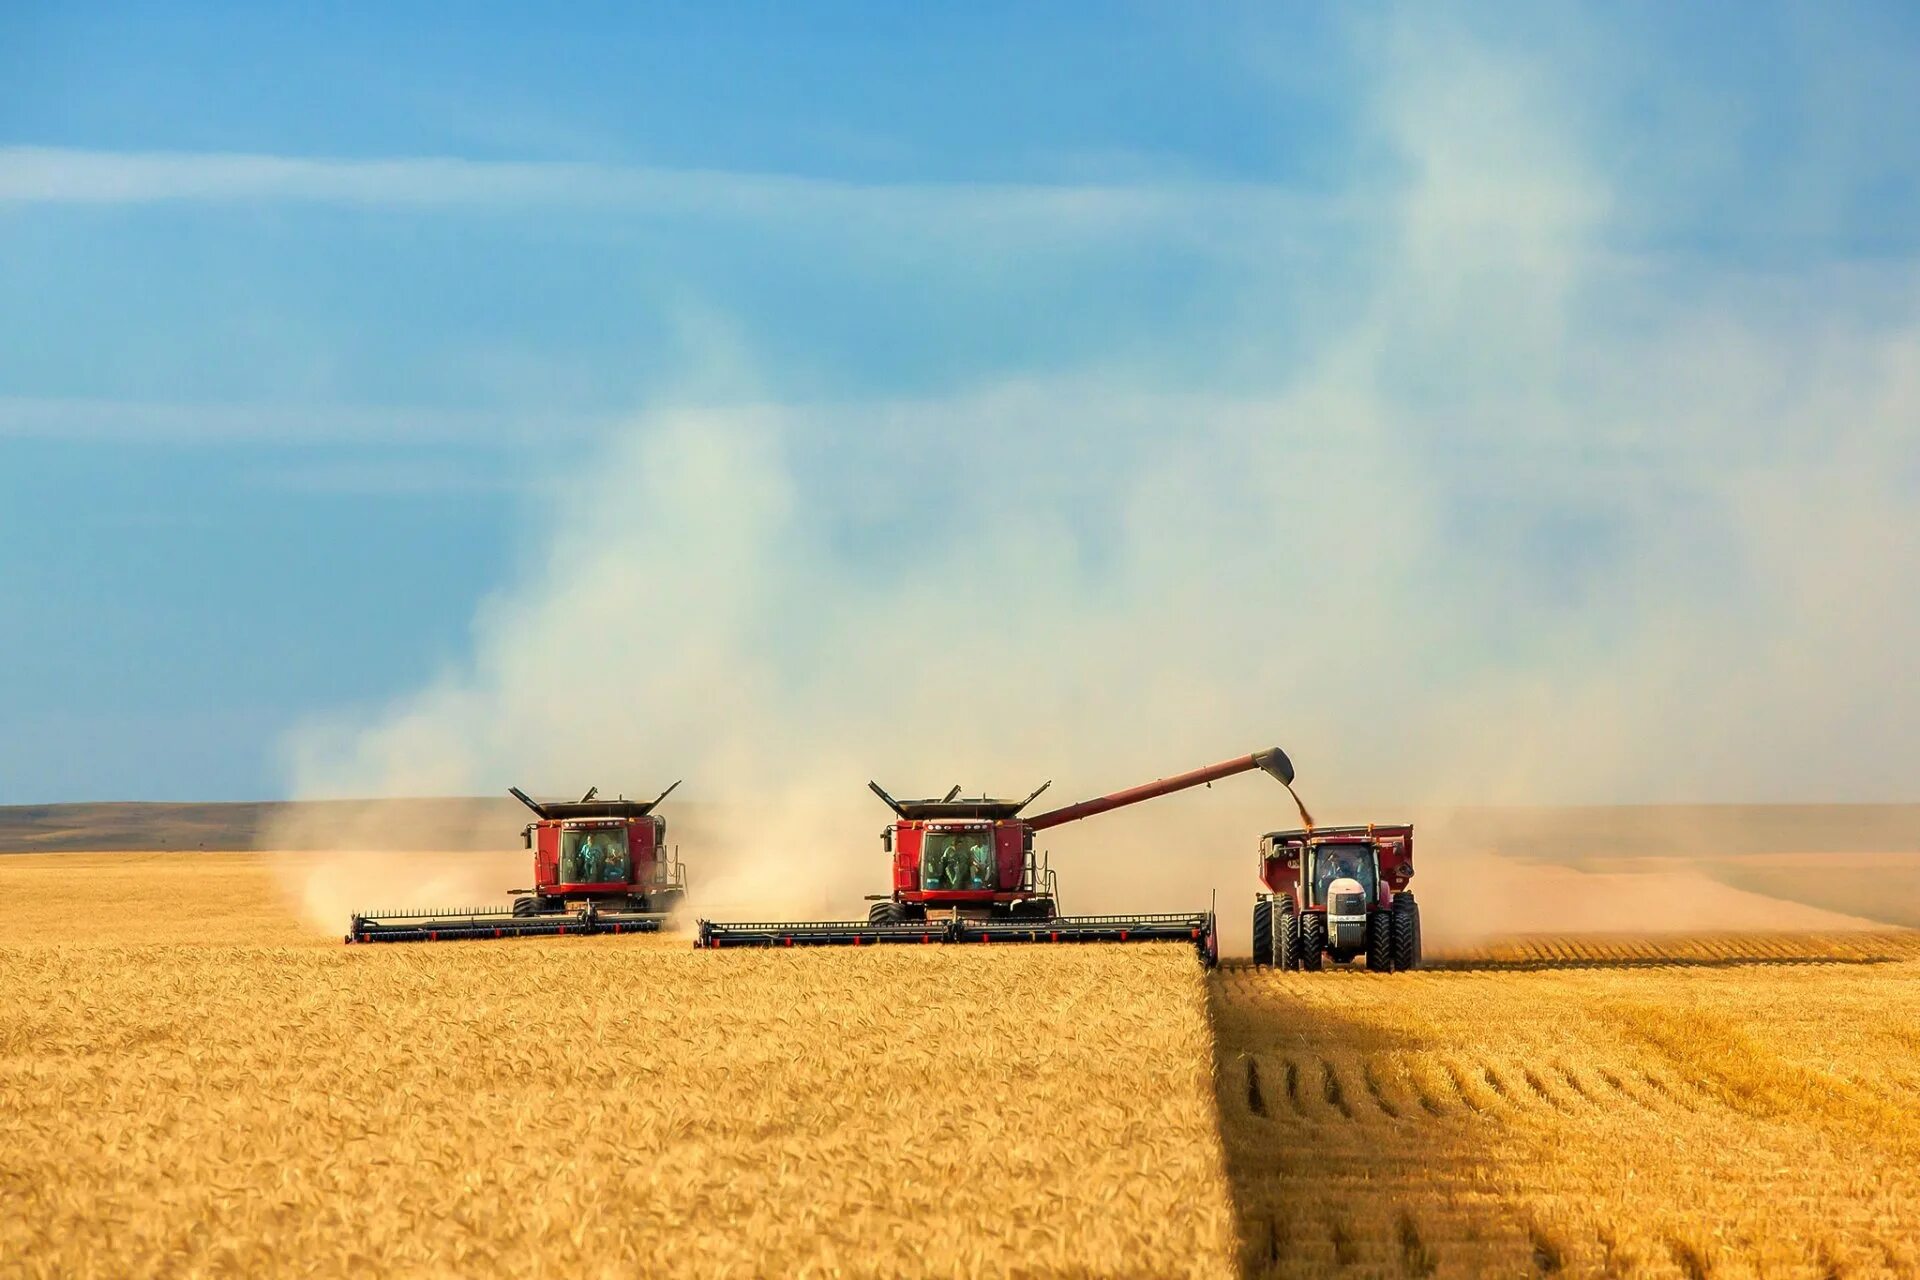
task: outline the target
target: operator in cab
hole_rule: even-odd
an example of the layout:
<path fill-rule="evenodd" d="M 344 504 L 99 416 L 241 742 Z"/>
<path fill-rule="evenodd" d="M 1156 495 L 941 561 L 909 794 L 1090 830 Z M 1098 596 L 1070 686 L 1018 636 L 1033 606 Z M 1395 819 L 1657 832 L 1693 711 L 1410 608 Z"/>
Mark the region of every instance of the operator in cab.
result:
<path fill-rule="evenodd" d="M 972 889 L 987 889 L 992 887 L 993 877 L 993 861 L 990 844 L 983 838 L 976 836 L 970 842 L 968 854 L 969 870 L 968 887 Z"/>

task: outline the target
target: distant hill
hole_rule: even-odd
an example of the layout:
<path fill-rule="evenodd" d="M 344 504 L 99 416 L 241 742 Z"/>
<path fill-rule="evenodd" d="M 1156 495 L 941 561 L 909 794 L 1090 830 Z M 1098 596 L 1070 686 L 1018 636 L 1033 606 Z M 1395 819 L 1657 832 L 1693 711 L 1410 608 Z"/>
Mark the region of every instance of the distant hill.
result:
<path fill-rule="evenodd" d="M 265 848 L 275 832 L 305 830 L 319 832 L 351 821 L 356 832 L 377 831 L 379 837 L 355 842 L 380 848 L 466 850 L 512 848 L 530 814 L 511 797 L 454 797 L 386 800 L 231 803 L 172 803 L 116 802 L 0 807 L 0 852 L 148 851 L 161 850 L 247 851 Z M 279 847 L 317 847 L 313 839 L 274 840 Z"/>

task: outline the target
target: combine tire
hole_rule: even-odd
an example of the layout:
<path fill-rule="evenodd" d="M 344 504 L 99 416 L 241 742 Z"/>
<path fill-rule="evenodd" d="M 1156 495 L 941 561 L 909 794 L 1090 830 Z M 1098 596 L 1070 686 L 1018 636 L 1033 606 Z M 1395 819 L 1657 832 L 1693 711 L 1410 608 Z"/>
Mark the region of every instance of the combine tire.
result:
<path fill-rule="evenodd" d="M 894 925 L 902 922 L 904 918 L 903 906 L 897 901 L 887 900 L 872 904 L 869 911 L 869 924 L 877 926 Z"/>
<path fill-rule="evenodd" d="M 1252 954 L 1256 966 L 1264 966 L 1273 963 L 1273 902 L 1262 897 L 1254 904 Z"/>
<path fill-rule="evenodd" d="M 1369 914 L 1366 927 L 1366 967 L 1373 972 L 1390 972 L 1394 969 L 1392 917 L 1390 911 L 1376 911 Z"/>
<path fill-rule="evenodd" d="M 1298 959 L 1301 968 L 1309 972 L 1318 971 L 1322 968 L 1327 942 L 1327 924 L 1325 915 L 1318 912 L 1305 912 L 1299 919 L 1299 939 L 1300 947 Z"/>
<path fill-rule="evenodd" d="M 1283 971 L 1297 970 L 1300 966 L 1300 934 L 1299 923 L 1291 897 L 1281 897 L 1274 904 L 1275 911 L 1272 928 L 1272 964 Z"/>
<path fill-rule="evenodd" d="M 538 900 L 531 896 L 521 896 L 514 899 L 511 907 L 512 915 L 517 918 L 526 918 L 538 914 Z"/>
<path fill-rule="evenodd" d="M 1395 896 L 1391 910 L 1392 921 L 1391 928 L 1393 967 L 1398 970 L 1410 970 L 1417 967 L 1421 960 L 1421 935 L 1418 905 L 1409 891 Z"/>

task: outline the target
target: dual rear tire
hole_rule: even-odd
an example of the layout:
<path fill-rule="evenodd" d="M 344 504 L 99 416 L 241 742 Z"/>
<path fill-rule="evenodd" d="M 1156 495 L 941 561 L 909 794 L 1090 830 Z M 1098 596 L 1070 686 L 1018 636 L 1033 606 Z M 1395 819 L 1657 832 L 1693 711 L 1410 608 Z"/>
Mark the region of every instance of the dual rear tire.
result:
<path fill-rule="evenodd" d="M 1395 970 L 1408 970 L 1418 967 L 1422 958 L 1422 940 L 1418 905 L 1410 891 L 1396 895 L 1389 911 L 1392 965 Z"/>
<path fill-rule="evenodd" d="M 1300 969 L 1302 953 L 1300 922 L 1290 897 L 1281 895 L 1256 901 L 1253 922 L 1253 957 L 1256 965 L 1288 970 Z"/>

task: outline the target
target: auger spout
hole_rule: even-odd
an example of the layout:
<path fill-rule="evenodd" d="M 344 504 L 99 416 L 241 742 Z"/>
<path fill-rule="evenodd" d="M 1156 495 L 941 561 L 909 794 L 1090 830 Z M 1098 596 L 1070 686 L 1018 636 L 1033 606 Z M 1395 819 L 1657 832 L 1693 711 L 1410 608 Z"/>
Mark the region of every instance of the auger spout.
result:
<path fill-rule="evenodd" d="M 1042 830 L 1239 774 L 1256 770 L 1263 771 L 1284 785 L 1290 785 L 1295 775 L 1289 757 L 1280 748 L 1273 747 L 1237 758 L 1053 810 L 1025 819 L 1027 825 L 1036 830 Z"/>

